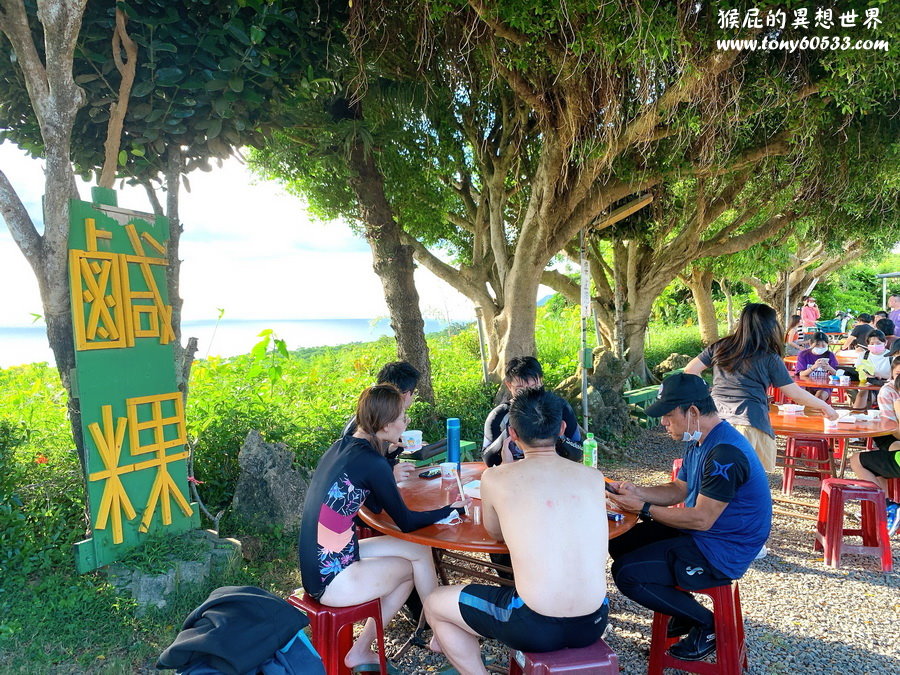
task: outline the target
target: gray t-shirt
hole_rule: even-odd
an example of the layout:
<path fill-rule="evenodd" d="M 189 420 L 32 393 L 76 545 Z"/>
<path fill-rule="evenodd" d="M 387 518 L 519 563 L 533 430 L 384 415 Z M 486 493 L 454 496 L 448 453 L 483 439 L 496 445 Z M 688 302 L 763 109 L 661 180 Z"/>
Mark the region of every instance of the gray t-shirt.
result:
<path fill-rule="evenodd" d="M 733 372 L 725 371 L 714 364 L 714 344 L 704 350 L 698 357 L 706 367 L 713 366 L 713 385 L 711 393 L 721 416 L 732 424 L 748 425 L 774 437 L 774 433 L 769 420 L 767 390 L 767 386 L 781 387 L 794 382 L 782 360 L 777 354 L 767 353 L 752 357 L 748 362 L 744 372 L 737 371 Z"/>

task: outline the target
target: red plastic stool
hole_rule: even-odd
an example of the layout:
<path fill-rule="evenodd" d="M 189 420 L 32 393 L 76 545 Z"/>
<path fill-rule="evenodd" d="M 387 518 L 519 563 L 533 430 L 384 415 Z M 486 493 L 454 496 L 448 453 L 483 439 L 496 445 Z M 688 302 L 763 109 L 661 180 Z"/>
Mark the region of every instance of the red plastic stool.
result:
<path fill-rule="evenodd" d="M 683 462 L 683 458 L 678 458 L 673 461 L 671 480 L 674 482 L 677 478 L 677 476 L 682 466 Z M 685 506 L 683 501 L 678 504 L 673 505 L 669 508 L 682 508 Z"/>
<path fill-rule="evenodd" d="M 783 494 L 791 495 L 795 484 L 808 484 L 818 486 L 822 480 L 832 477 L 835 469 L 831 446 L 827 439 L 821 439 L 797 437 L 789 437 L 786 442 L 782 488 Z"/>
<path fill-rule="evenodd" d="M 619 675 L 618 657 L 601 638 L 594 645 L 583 648 L 575 648 L 543 653 L 532 653 L 515 650 L 510 653 L 509 675 L 549 675 L 557 673 L 592 675 L 600 675 L 604 674 Z"/>
<path fill-rule="evenodd" d="M 900 503 L 900 478 L 887 479 L 887 498 L 892 501 Z"/>
<path fill-rule="evenodd" d="M 842 553 L 851 553 L 880 556 L 882 571 L 889 572 L 893 570 L 890 543 L 887 530 L 885 493 L 876 485 L 868 481 L 828 478 L 822 484 L 814 550 L 824 550 L 825 563 L 838 569 Z M 845 502 L 852 499 L 861 500 L 862 520 L 860 529 L 847 529 L 843 527 Z M 848 545 L 844 543 L 844 536 L 862 536 L 863 545 Z"/>
<path fill-rule="evenodd" d="M 675 481 L 683 463 L 683 458 L 678 458 L 673 461 L 671 477 L 671 481 Z"/>
<path fill-rule="evenodd" d="M 322 605 L 304 593 L 302 597 L 294 594 L 288 598 L 288 602 L 306 613 L 310 622 L 313 646 L 322 658 L 325 667 L 326 675 L 350 675 L 351 671 L 344 663 L 344 658 L 352 645 L 352 624 L 371 618 L 375 618 L 381 675 L 387 675 L 387 667 L 385 653 L 384 633 L 379 599 L 348 607 L 334 607 Z"/>
<path fill-rule="evenodd" d="M 747 655 L 738 581 L 734 581 L 728 585 L 690 592 L 705 594 L 712 598 L 716 639 L 716 661 L 712 663 L 701 661 L 683 661 L 672 656 L 667 651 L 669 647 L 682 638 L 668 638 L 666 634 L 669 616 L 658 612 L 654 613 L 648 671 L 648 675 L 661 675 L 666 668 L 676 668 L 687 672 L 708 675 L 736 675 L 747 667 Z"/>

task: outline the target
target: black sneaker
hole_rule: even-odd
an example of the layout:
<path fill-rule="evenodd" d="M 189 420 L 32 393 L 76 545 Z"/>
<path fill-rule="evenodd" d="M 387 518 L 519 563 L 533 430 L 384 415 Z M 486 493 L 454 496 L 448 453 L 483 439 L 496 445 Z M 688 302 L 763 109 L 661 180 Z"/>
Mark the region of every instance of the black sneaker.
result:
<path fill-rule="evenodd" d="M 696 661 L 701 660 L 710 654 L 715 651 L 716 643 L 714 629 L 710 626 L 695 626 L 688 632 L 687 636 L 669 648 L 668 653 L 673 657 L 680 660 L 689 661 Z"/>
<path fill-rule="evenodd" d="M 667 637 L 669 638 L 680 637 L 687 634 L 691 629 L 698 625 L 697 623 L 689 619 L 673 616 L 671 616 L 667 625 Z"/>

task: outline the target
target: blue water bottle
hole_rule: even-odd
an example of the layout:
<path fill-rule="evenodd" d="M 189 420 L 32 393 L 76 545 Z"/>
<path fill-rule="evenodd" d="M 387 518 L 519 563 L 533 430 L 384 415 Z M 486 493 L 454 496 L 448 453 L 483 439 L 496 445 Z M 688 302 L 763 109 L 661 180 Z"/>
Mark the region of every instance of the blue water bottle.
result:
<path fill-rule="evenodd" d="M 457 418 L 448 418 L 446 422 L 447 448 L 447 461 L 456 463 L 458 471 L 461 471 L 460 434 L 460 420 Z"/>

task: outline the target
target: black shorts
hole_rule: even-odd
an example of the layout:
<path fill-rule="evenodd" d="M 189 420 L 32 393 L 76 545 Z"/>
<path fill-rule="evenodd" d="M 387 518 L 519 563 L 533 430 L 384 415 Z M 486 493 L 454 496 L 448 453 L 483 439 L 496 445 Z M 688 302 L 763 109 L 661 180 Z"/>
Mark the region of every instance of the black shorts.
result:
<path fill-rule="evenodd" d="M 602 636 L 608 622 L 608 599 L 605 598 L 599 609 L 588 615 L 577 617 L 547 617 L 531 610 L 518 595 L 515 588 L 474 584 L 469 584 L 462 589 L 459 601 L 460 612 L 467 625 L 482 636 L 497 639 L 513 649 L 529 652 L 547 652 L 567 648 L 580 648 L 592 645 Z"/>
<path fill-rule="evenodd" d="M 859 453 L 859 460 L 862 466 L 874 474 L 886 478 L 900 478 L 900 451 L 867 451 Z"/>

